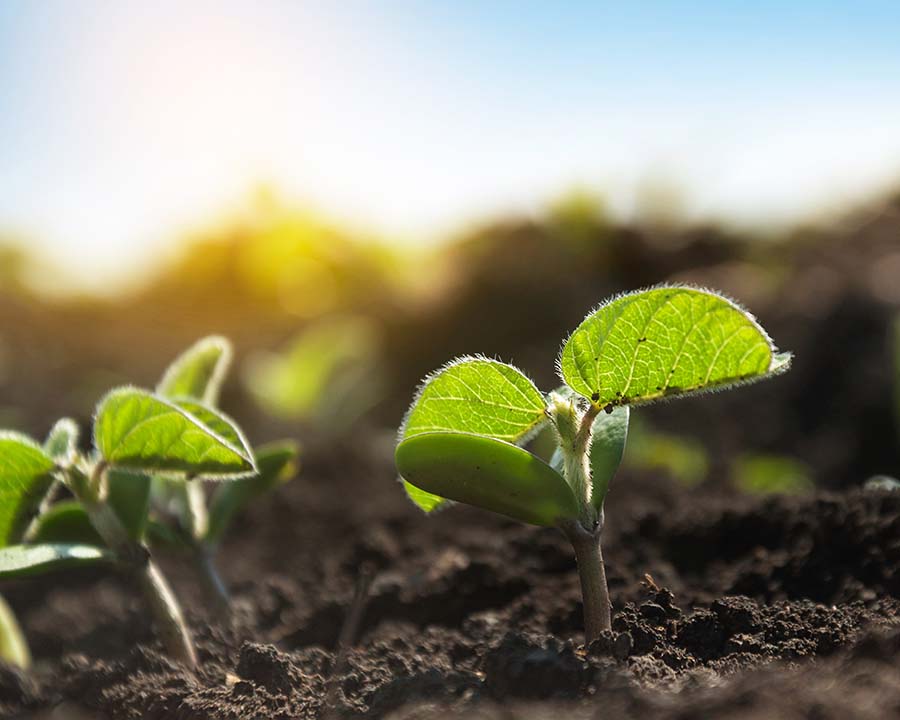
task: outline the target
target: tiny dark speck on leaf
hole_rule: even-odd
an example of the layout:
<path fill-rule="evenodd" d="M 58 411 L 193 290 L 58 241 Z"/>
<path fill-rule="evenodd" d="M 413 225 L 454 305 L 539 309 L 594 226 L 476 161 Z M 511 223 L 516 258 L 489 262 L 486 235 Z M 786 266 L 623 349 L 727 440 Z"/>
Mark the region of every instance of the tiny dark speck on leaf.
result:
<path fill-rule="evenodd" d="M 612 413 L 614 408 L 612 404 L 607 404 L 604 409 L 606 413 L 610 414 Z"/>
<path fill-rule="evenodd" d="M 646 342 L 647 338 L 646 337 L 643 337 L 639 338 L 638 342 Z"/>
<path fill-rule="evenodd" d="M 599 396 L 599 392 L 594 392 L 591 397 L 592 401 L 596 401 L 599 400 L 600 394 Z"/>

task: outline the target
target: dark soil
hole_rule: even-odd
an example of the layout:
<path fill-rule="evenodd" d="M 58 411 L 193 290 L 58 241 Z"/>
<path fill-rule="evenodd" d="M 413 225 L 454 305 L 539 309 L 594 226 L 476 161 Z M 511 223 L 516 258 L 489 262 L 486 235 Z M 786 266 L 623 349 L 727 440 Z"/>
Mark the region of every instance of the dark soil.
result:
<path fill-rule="evenodd" d="M 661 478 L 622 475 L 610 496 L 605 550 L 615 611 L 613 632 L 583 648 L 578 582 L 572 553 L 560 533 L 521 526 L 476 510 L 457 506 L 429 520 L 408 506 L 399 487 L 390 493 L 390 437 L 362 449 L 310 450 L 303 475 L 242 519 L 222 554 L 221 567 L 235 594 L 233 620 L 219 623 L 207 614 L 185 561 L 167 556 L 164 563 L 185 602 L 202 660 L 202 670 L 194 678 L 164 657 L 137 599 L 117 578 L 79 574 L 9 587 L 6 594 L 20 613 L 36 654 L 37 672 L 29 679 L 7 668 L 0 671 L 0 714 L 4 717 L 241 719 L 346 716 L 377 717 L 520 717 L 775 718 L 887 718 L 900 712 L 900 494 L 859 490 L 811 496 L 758 499 L 701 489 L 687 491 Z M 340 635 L 356 635 L 346 652 L 337 652 Z"/>

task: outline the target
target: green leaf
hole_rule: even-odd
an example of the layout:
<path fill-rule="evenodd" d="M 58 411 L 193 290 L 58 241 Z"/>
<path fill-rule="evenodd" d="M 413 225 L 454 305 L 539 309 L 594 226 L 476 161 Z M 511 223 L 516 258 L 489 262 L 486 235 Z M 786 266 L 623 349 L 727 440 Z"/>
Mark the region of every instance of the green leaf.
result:
<path fill-rule="evenodd" d="M 198 420 L 211 431 L 234 447 L 240 449 L 245 457 L 253 457 L 253 450 L 235 421 L 225 414 L 218 410 L 189 399 L 176 398 L 172 402 Z"/>
<path fill-rule="evenodd" d="M 236 477 L 255 472 L 252 457 L 242 448 L 235 446 L 205 426 L 200 420 L 171 402 L 141 390 L 128 387 L 112 391 L 99 403 L 94 428 L 94 443 L 106 462 L 115 467 L 161 473 L 182 473 L 194 475 Z"/>
<path fill-rule="evenodd" d="M 20 626 L 13 611 L 4 599 L 0 596 L 0 660 L 25 670 L 31 666 L 31 656 L 28 645 Z"/>
<path fill-rule="evenodd" d="M 577 519 L 578 510 L 574 496 L 562 476 L 545 463 L 524 449 L 501 440 L 471 434 L 437 432 L 418 435 L 403 441 L 397 447 L 395 458 L 398 469 L 407 482 L 430 494 L 483 508 L 528 523 L 544 526 L 552 526 L 562 519 Z"/>
<path fill-rule="evenodd" d="M 422 510 L 427 513 L 434 511 L 446 506 L 450 501 L 447 499 L 420 489 L 405 480 L 401 479 L 403 488 L 410 500 Z"/>
<path fill-rule="evenodd" d="M 48 435 L 43 447 L 45 453 L 61 465 L 70 465 L 76 457 L 79 434 L 79 427 L 72 419 L 64 418 L 56 422 Z"/>
<path fill-rule="evenodd" d="M 85 510 L 79 502 L 72 500 L 57 502 L 38 517 L 34 526 L 34 530 L 29 535 L 29 543 L 34 544 L 84 544 L 96 546 L 104 546 L 104 542 L 91 523 Z"/>
<path fill-rule="evenodd" d="M 151 478 L 146 474 L 112 468 L 107 471 L 108 494 L 107 502 L 113 508 L 132 540 L 142 540 L 146 527 L 149 507 Z"/>
<path fill-rule="evenodd" d="M 663 286 L 616 297 L 588 315 L 565 343 L 559 361 L 562 379 L 576 392 L 600 407 L 651 402 L 662 398 L 705 391 L 754 381 L 788 369 L 791 355 L 787 353 L 777 354 L 769 337 L 752 316 L 731 301 L 710 291 L 684 287 Z"/>
<path fill-rule="evenodd" d="M 414 398 L 400 431 L 400 439 L 407 439 L 423 433 L 440 432 L 456 432 L 471 433 L 509 442 L 522 442 L 539 429 L 545 419 L 543 396 L 531 381 L 515 367 L 491 359 L 476 357 L 463 357 L 452 362 L 427 378 Z M 442 498 L 419 491 L 412 493 L 404 485 L 411 500 L 427 513 L 442 505 Z"/>
<path fill-rule="evenodd" d="M 170 365 L 156 389 L 157 394 L 166 397 L 188 397 L 213 406 L 217 404 L 222 383 L 232 360 L 233 353 L 231 344 L 226 338 L 218 336 L 210 336 L 200 340 L 183 353 Z"/>
<path fill-rule="evenodd" d="M 618 469 L 624 453 L 628 431 L 630 409 L 626 406 L 614 409 L 611 413 L 601 412 L 594 421 L 592 427 L 592 443 L 590 449 L 591 485 L 592 485 L 591 504 L 599 511 L 602 507 L 611 481 Z"/>
<path fill-rule="evenodd" d="M 296 460 L 299 450 L 295 443 L 286 441 L 266 445 L 257 449 L 255 456 L 259 475 L 220 485 L 213 496 L 209 508 L 209 522 L 205 540 L 212 545 L 220 541 L 235 515 L 251 501 L 281 485 L 295 475 L 297 471 Z"/>
<path fill-rule="evenodd" d="M 0 547 L 18 542 L 33 517 L 37 512 L 44 496 L 54 481 L 53 472 L 56 464 L 36 442 L 24 435 L 11 432 L 0 432 Z"/>
<path fill-rule="evenodd" d="M 113 554 L 98 547 L 80 544 L 41 544 L 39 545 L 17 545 L 0 548 L 0 579 L 8 579 L 40 574 L 51 571 L 95 565 L 99 563 L 114 562 Z"/>

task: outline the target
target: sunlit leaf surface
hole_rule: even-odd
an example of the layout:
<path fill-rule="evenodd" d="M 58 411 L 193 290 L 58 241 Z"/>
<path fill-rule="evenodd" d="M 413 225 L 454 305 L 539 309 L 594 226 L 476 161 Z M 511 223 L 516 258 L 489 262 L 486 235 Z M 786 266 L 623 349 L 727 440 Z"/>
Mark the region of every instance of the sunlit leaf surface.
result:
<path fill-rule="evenodd" d="M 565 344 L 560 359 L 561 378 L 575 391 L 599 406 L 645 403 L 666 397 L 704 391 L 756 380 L 787 369 L 791 355 L 777 353 L 770 339 L 751 315 L 730 301 L 712 292 L 686 287 L 660 287 L 616 297 L 592 312 L 573 333 Z"/>
<path fill-rule="evenodd" d="M 501 362 L 485 358 L 464 357 L 451 363 L 427 378 L 410 407 L 401 431 L 401 439 L 407 439 L 423 433 L 440 432 L 466 432 L 510 442 L 519 441 L 537 429 L 544 420 L 544 398 L 532 382 L 516 368 Z M 443 505 L 444 499 L 418 488 L 413 492 L 406 482 L 404 486 L 411 500 L 425 512 L 430 512 Z"/>
<path fill-rule="evenodd" d="M 17 542 L 37 510 L 44 496 L 54 480 L 52 473 L 56 464 L 38 444 L 26 436 L 17 433 L 3 432 L 0 436 L 0 547 Z"/>
<path fill-rule="evenodd" d="M 123 468 L 162 472 L 176 472 L 208 476 L 218 475 L 237 476 L 255 471 L 252 457 L 205 426 L 201 421 L 178 406 L 155 395 L 133 388 L 123 388 L 111 392 L 99 403 L 94 429 L 95 445 L 109 464 Z"/>
<path fill-rule="evenodd" d="M 200 340 L 179 356 L 169 367 L 157 387 L 157 393 L 165 397 L 183 397 L 195 399 L 209 405 L 216 405 L 223 380 L 231 361 L 233 352 L 230 343 L 225 337 L 211 336 Z"/>
<path fill-rule="evenodd" d="M 69 569 L 75 567 L 95 565 L 102 562 L 112 562 L 114 558 L 108 551 L 90 545 L 72 544 L 42 544 L 38 545 L 17 545 L 0 548 L 0 579 L 12 578 L 39 574 L 55 570 Z"/>

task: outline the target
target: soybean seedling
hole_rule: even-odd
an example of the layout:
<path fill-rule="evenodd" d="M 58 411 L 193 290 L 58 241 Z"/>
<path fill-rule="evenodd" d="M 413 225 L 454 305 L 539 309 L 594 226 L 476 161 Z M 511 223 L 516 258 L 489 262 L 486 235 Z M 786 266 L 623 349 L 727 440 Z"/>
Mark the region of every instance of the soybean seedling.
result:
<path fill-rule="evenodd" d="M 219 611 L 226 612 L 230 603 L 230 595 L 216 568 L 215 559 L 221 540 L 237 514 L 254 499 L 276 488 L 296 474 L 297 445 L 289 440 L 264 445 L 253 451 L 258 473 L 226 483 L 217 483 L 211 496 L 207 498 L 202 476 L 153 477 L 151 487 L 151 515 L 149 530 L 152 539 L 186 551 L 191 555 L 208 596 Z M 163 397 L 178 398 L 191 408 L 198 404 L 205 408 L 217 408 L 221 388 L 231 364 L 233 353 L 230 342 L 224 337 L 210 336 L 200 340 L 179 356 L 167 369 L 156 390 Z"/>
<path fill-rule="evenodd" d="M 190 379 L 200 384 L 209 365 L 182 367 L 170 397 L 132 387 L 122 387 L 109 392 L 96 406 L 91 450 L 83 454 L 79 449 L 77 424 L 67 419 L 59 420 L 43 445 L 14 431 L 0 434 L 0 579 L 22 577 L 64 568 L 104 564 L 128 574 L 142 592 L 169 654 L 193 669 L 197 656 L 179 604 L 153 558 L 146 543 L 151 488 L 154 478 L 186 479 L 196 477 L 233 482 L 258 475 L 254 455 L 235 421 L 184 392 Z M 75 499 L 54 502 L 60 486 L 67 488 Z"/>
<path fill-rule="evenodd" d="M 572 543 L 581 581 L 586 641 L 590 642 L 611 626 L 611 609 L 600 542 L 604 521 L 604 499 L 624 452 L 631 406 L 753 382 L 789 369 L 790 353 L 778 353 L 769 337 L 750 314 L 731 301 L 711 291 L 679 286 L 660 286 L 612 298 L 590 313 L 563 345 L 557 364 L 564 386 L 546 396 L 516 367 L 482 357 L 464 357 L 451 362 L 425 380 L 404 419 L 394 459 L 408 497 L 425 512 L 432 512 L 454 501 L 474 505 L 532 525 L 558 527 Z M 558 442 L 549 464 L 521 447 L 549 422 Z"/>

